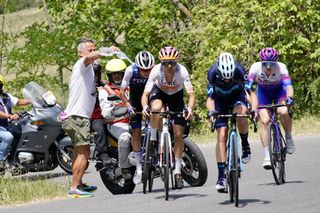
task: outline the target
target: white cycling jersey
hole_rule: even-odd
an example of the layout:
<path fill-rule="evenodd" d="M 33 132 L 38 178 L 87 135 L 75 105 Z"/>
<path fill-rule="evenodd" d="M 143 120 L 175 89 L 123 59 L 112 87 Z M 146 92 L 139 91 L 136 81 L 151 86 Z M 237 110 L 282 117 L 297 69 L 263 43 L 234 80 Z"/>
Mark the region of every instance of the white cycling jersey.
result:
<path fill-rule="evenodd" d="M 185 86 L 187 93 L 192 92 L 193 92 L 193 87 L 191 83 L 187 69 L 182 65 L 178 63 L 176 66 L 177 69 L 171 82 L 167 82 L 163 67 L 161 64 L 157 64 L 152 70 L 150 74 L 149 78 L 145 87 L 145 91 L 150 93 L 154 85 L 158 85 L 156 86 L 165 93 L 169 95 L 175 94 L 183 89 L 183 85 Z"/>
<path fill-rule="evenodd" d="M 275 67 L 272 72 L 269 76 L 264 72 L 263 67 L 261 62 L 257 62 L 253 64 L 252 64 L 251 68 L 250 68 L 248 76 L 248 81 L 252 84 L 256 79 L 258 86 L 259 87 L 260 87 L 267 90 L 271 90 L 278 87 L 282 85 L 285 87 L 289 85 L 292 85 L 290 77 L 287 70 L 286 65 L 280 62 L 277 62 Z"/>

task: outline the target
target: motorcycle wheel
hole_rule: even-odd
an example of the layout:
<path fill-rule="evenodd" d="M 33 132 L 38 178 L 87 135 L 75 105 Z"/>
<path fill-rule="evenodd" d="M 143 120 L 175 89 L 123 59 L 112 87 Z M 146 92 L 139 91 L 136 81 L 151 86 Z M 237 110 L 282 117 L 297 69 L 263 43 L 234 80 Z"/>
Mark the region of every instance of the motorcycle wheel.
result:
<path fill-rule="evenodd" d="M 131 194 L 133 191 L 135 187 L 135 185 L 133 182 L 133 180 L 125 180 L 124 178 L 120 177 L 116 180 L 111 180 L 108 176 L 105 171 L 105 169 L 103 169 L 100 171 L 100 175 L 101 179 L 106 187 L 113 195 L 124 194 Z"/>
<path fill-rule="evenodd" d="M 59 148 L 56 149 L 56 155 L 59 166 L 66 172 L 69 174 L 72 174 L 72 168 L 73 150 L 73 146 L 72 146 L 68 145 L 70 146 L 65 146 L 63 147 L 63 151 L 68 155 L 69 159 L 63 155 Z"/>
<path fill-rule="evenodd" d="M 204 185 L 207 179 L 208 172 L 207 167 L 207 165 L 204 157 L 201 151 L 197 145 L 190 139 L 188 138 L 184 138 L 184 144 L 183 161 L 184 163 L 182 169 L 182 176 L 185 181 L 190 185 L 194 187 L 200 186 Z"/>

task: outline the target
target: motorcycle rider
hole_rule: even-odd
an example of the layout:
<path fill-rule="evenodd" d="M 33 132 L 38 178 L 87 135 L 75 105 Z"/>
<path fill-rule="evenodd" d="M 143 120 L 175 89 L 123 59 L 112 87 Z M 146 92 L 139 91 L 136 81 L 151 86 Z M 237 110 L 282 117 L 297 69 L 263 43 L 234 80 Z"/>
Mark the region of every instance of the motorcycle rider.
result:
<path fill-rule="evenodd" d="M 107 145 L 106 140 L 107 142 L 106 134 L 104 126 L 104 120 L 102 115 L 101 114 L 101 110 L 97 94 L 97 98 L 93 113 L 92 112 L 91 119 L 91 129 L 94 133 L 95 131 L 94 138 L 94 142 L 96 145 L 95 149 L 96 153 L 97 159 L 101 161 L 103 166 L 107 166 L 112 162 L 107 153 Z M 96 87 L 99 88 L 99 87 L 103 87 L 107 82 L 101 79 L 101 73 L 102 67 L 99 63 L 95 62 L 94 64 L 93 62 L 93 68 L 95 76 Z"/>
<path fill-rule="evenodd" d="M 12 144 L 13 138 L 14 140 L 13 136 L 9 130 L 9 124 L 8 120 L 16 120 L 20 117 L 16 114 L 12 113 L 12 107 L 17 105 L 19 106 L 23 105 L 27 105 L 31 103 L 31 101 L 27 99 L 20 99 L 5 92 L 4 91 L 6 84 L 5 79 L 1 74 L 0 77 L 0 173 L 4 172 L 4 162 L 10 150 Z"/>
<path fill-rule="evenodd" d="M 124 75 L 125 70 L 127 66 L 123 60 L 119 59 L 111 59 L 106 65 L 106 70 L 109 82 L 105 86 L 98 89 L 99 93 L 99 99 L 101 110 L 101 115 L 105 118 L 107 125 L 108 130 L 111 135 L 118 139 L 118 146 L 119 166 L 122 171 L 122 176 L 126 179 L 132 179 L 132 175 L 130 169 L 131 165 L 129 161 L 128 156 L 131 150 L 131 135 L 129 131 L 129 120 L 126 106 L 122 102 L 119 97 L 121 83 Z M 128 99 L 129 97 L 129 88 L 125 92 Z"/>
<path fill-rule="evenodd" d="M 144 89 L 145 85 L 147 81 L 151 70 L 154 66 L 154 56 L 150 52 L 146 51 L 140 51 L 136 56 L 134 64 L 128 67 L 125 72 L 124 77 L 121 84 L 120 93 L 120 97 L 125 104 L 128 110 L 128 113 L 135 115 L 130 120 L 130 126 L 132 130 L 132 140 L 131 142 L 134 154 L 136 165 L 136 171 L 133 180 L 135 184 L 141 183 L 142 176 L 141 151 L 141 128 L 142 114 L 136 114 L 135 111 L 142 111 L 141 99 Z M 125 95 L 125 91 L 128 86 L 130 87 L 130 102 Z"/>

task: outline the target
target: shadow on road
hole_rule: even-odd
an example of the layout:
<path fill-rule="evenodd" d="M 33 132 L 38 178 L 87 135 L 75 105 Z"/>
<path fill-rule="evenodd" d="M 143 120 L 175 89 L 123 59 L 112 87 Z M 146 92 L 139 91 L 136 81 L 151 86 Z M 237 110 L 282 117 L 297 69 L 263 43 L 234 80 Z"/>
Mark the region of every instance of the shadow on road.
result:
<path fill-rule="evenodd" d="M 239 208 L 242 208 L 246 206 L 251 203 L 255 203 L 266 204 L 272 203 L 270 201 L 266 201 L 258 199 L 239 199 Z M 230 200 L 227 200 L 218 204 L 225 205 L 235 205 L 233 201 L 233 203 L 230 202 Z"/>

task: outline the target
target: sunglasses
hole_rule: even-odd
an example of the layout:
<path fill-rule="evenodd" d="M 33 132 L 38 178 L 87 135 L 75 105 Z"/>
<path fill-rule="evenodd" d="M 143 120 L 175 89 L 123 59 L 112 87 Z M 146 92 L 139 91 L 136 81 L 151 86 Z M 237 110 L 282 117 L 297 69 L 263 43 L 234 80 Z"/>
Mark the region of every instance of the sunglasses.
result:
<path fill-rule="evenodd" d="M 262 63 L 262 67 L 263 66 L 267 68 L 271 68 L 275 67 L 276 63 L 277 62 L 271 61 L 263 61 Z"/>
<path fill-rule="evenodd" d="M 92 52 L 97 50 L 96 49 L 89 49 L 88 52 Z"/>
<path fill-rule="evenodd" d="M 164 61 L 160 63 L 165 66 L 171 65 L 172 66 L 173 66 L 177 64 L 177 62 L 175 61 Z"/>
<path fill-rule="evenodd" d="M 149 72 L 153 69 L 151 68 L 149 69 L 140 69 L 140 71 L 145 72 Z"/>

